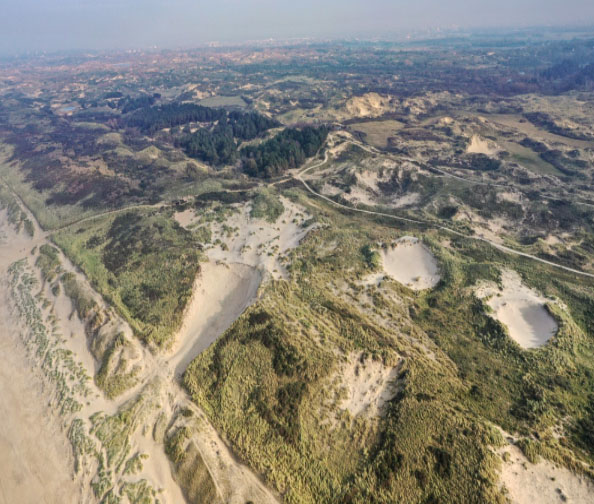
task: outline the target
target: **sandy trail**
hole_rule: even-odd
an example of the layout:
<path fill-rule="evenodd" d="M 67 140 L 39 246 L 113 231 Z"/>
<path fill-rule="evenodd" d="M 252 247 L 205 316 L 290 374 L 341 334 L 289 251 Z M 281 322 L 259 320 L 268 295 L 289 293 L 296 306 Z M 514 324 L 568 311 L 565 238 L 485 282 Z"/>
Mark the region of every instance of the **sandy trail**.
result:
<path fill-rule="evenodd" d="M 257 269 L 241 264 L 232 264 L 228 265 L 209 262 L 201 265 L 201 271 L 194 287 L 194 294 L 192 300 L 187 309 L 183 326 L 177 337 L 176 347 L 168 362 L 169 367 L 174 369 L 175 376 L 180 377 L 194 358 L 216 341 L 219 336 L 224 333 L 249 305 L 255 298 L 262 279 L 262 273 Z"/>

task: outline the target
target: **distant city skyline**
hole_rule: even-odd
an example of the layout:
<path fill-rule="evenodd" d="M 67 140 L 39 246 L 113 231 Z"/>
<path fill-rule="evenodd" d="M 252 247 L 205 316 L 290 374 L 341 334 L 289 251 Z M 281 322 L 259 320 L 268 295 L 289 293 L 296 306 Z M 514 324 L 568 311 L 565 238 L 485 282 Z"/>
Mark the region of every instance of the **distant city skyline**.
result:
<path fill-rule="evenodd" d="M 474 1 L 400 0 L 302 0 L 298 2 L 286 0 L 221 0 L 215 1 L 193 0 L 0 0 L 0 54 L 14 54 L 29 51 L 50 51 L 80 49 L 115 49 L 159 47 L 166 48 L 199 46 L 208 42 L 235 43 L 247 40 L 302 38 L 371 38 L 376 37 L 387 38 L 395 34 L 431 29 L 517 27 L 542 26 L 594 25 L 594 2 L 589 0 L 501 0 L 497 2 L 481 0 Z"/>

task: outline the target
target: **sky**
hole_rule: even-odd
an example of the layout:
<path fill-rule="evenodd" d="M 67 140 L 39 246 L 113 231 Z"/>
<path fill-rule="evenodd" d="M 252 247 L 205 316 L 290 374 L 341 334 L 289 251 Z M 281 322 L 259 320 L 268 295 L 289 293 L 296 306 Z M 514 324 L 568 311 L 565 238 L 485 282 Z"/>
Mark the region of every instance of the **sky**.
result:
<path fill-rule="evenodd" d="M 388 38 L 392 35 L 427 29 L 545 26 L 552 25 L 594 25 L 594 0 L 0 0 L 0 54 L 15 54 L 31 51 L 144 48 L 155 46 L 166 48 L 199 46 L 209 42 L 233 43 L 250 40 L 301 38 Z"/>

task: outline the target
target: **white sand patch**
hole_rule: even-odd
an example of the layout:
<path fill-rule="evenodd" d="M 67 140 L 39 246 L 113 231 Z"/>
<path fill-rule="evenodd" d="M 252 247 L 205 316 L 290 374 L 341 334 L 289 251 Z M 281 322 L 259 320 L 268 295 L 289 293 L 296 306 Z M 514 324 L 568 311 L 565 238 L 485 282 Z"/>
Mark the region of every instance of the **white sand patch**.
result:
<path fill-rule="evenodd" d="M 225 265 L 210 262 L 201 265 L 201 270 L 194 287 L 193 297 L 186 311 L 183 326 L 176 338 L 175 349 L 173 354 L 169 361 L 169 365 L 175 369 L 175 374 L 180 376 L 192 360 L 214 342 L 234 322 L 256 297 L 258 289 L 262 279 L 262 273 L 256 269 L 249 266 L 238 264 Z"/>
<path fill-rule="evenodd" d="M 339 188 L 326 182 L 321 189 L 321 193 L 324 195 L 329 196 L 334 196 L 342 193 L 343 191 Z"/>
<path fill-rule="evenodd" d="M 498 201 L 505 201 L 520 204 L 522 203 L 522 193 L 520 192 L 502 192 L 497 194 L 497 197 Z"/>
<path fill-rule="evenodd" d="M 504 244 L 504 240 L 502 235 L 509 224 L 509 222 L 502 218 L 497 218 L 485 219 L 468 207 L 461 207 L 453 218 L 454 221 L 459 222 L 467 222 L 471 223 L 473 228 L 478 236 L 498 244 Z"/>
<path fill-rule="evenodd" d="M 187 209 L 181 212 L 176 212 L 174 216 L 175 219 L 182 227 L 187 228 L 196 220 L 196 212 L 192 209 Z"/>
<path fill-rule="evenodd" d="M 369 188 L 374 191 L 378 191 L 378 184 L 381 180 L 378 173 L 370 170 L 365 170 L 365 171 L 357 173 L 357 177 L 358 181 L 362 183 Z"/>
<path fill-rule="evenodd" d="M 440 278 L 438 266 L 434 257 L 427 247 L 420 242 L 417 238 L 411 237 L 403 237 L 394 244 L 386 249 L 379 250 L 382 260 L 383 268 L 386 274 L 403 284 L 414 290 L 421 290 L 434 287 L 439 282 Z"/>
<path fill-rule="evenodd" d="M 489 156 L 495 156 L 499 151 L 499 149 L 495 143 L 484 139 L 477 135 L 472 135 L 470 143 L 467 147 L 466 153 L 470 153 L 483 154 Z"/>
<path fill-rule="evenodd" d="M 8 223 L 5 209 L 0 211 L 0 271 L 6 270 L 11 263 L 29 255 L 32 248 L 45 242 L 44 234 L 35 224 L 35 229 L 34 238 L 30 237 L 23 229 L 18 234 L 13 226 Z"/>
<path fill-rule="evenodd" d="M 558 327 L 557 323 L 545 307 L 547 300 L 537 292 L 523 284 L 519 275 L 515 271 L 504 270 L 502 274 L 502 289 L 491 283 L 480 285 L 476 291 L 477 297 L 487 300 L 487 304 L 494 311 L 493 316 L 508 328 L 510 337 L 524 348 L 535 348 L 543 345 L 556 334 Z"/>
<path fill-rule="evenodd" d="M 346 363 L 342 366 L 338 374 L 341 378 L 345 398 L 341 402 L 340 407 L 349 411 L 353 416 L 364 415 L 370 417 L 375 417 L 381 415 L 384 404 L 396 395 L 396 381 L 398 374 L 398 367 L 388 367 L 381 362 L 369 359 L 362 361 L 362 354 L 351 354 Z"/>
<path fill-rule="evenodd" d="M 343 196 L 346 200 L 355 205 L 358 203 L 361 203 L 368 206 L 375 206 L 377 203 L 377 198 L 372 194 L 365 188 L 358 186 L 352 186 L 349 193 L 344 192 Z"/>
<path fill-rule="evenodd" d="M 548 245 L 554 246 L 562 243 L 562 240 L 557 237 L 557 236 L 550 234 L 546 236 L 546 237 L 543 241 Z"/>
<path fill-rule="evenodd" d="M 501 478 L 501 484 L 508 490 L 508 498 L 512 504 L 558 504 L 566 502 L 576 504 L 588 504 L 594 502 L 594 483 L 586 477 L 577 475 L 562 467 L 557 467 L 551 462 L 543 460 L 536 464 L 532 464 L 528 461 L 519 448 L 513 445 L 509 445 L 500 451 L 509 453 L 509 460 L 502 465 Z"/>
<path fill-rule="evenodd" d="M 228 264 L 237 263 L 245 264 L 254 267 L 261 267 L 267 271 L 276 279 L 288 277 L 284 265 L 286 252 L 298 246 L 300 242 L 314 226 L 303 227 L 304 222 L 311 217 L 303 208 L 285 198 L 281 198 L 285 210 L 275 223 L 270 223 L 263 219 L 257 219 L 250 216 L 250 205 L 241 205 L 237 207 L 240 211 L 226 220 L 224 224 L 215 224 L 212 229 L 213 233 L 213 240 L 219 237 L 226 247 L 215 246 L 207 250 L 207 255 L 211 261 L 220 261 Z M 231 236 L 225 232 L 223 226 L 232 229 Z"/>
<path fill-rule="evenodd" d="M 328 149 L 329 154 L 330 154 L 335 157 L 337 157 L 346 150 L 350 147 L 350 144 L 346 142 L 342 142 L 335 145 Z"/>

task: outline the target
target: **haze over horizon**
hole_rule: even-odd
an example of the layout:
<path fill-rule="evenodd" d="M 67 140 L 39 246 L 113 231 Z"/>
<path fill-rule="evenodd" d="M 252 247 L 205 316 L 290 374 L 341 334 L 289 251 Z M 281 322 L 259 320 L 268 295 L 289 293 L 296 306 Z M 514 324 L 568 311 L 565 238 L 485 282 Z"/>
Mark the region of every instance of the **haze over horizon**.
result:
<path fill-rule="evenodd" d="M 327 0 L 322 5 L 312 0 L 303 0 L 298 3 L 285 0 L 222 0 L 217 2 L 181 0 L 106 0 L 102 2 L 87 0 L 22 0 L 18 2 L 3 0 L 0 4 L 3 14 L 0 24 L 0 54 L 11 54 L 41 50 L 112 49 L 138 47 L 190 47 L 213 41 L 233 43 L 248 40 L 283 39 L 291 38 L 384 37 L 408 31 L 443 28 L 479 28 L 584 25 L 594 24 L 594 3 L 587 0 L 569 0 L 561 4 L 553 0 L 502 0 L 498 2 L 479 0 L 472 3 L 456 0 L 447 3 L 434 0 L 420 0 L 414 3 L 401 0 Z"/>

